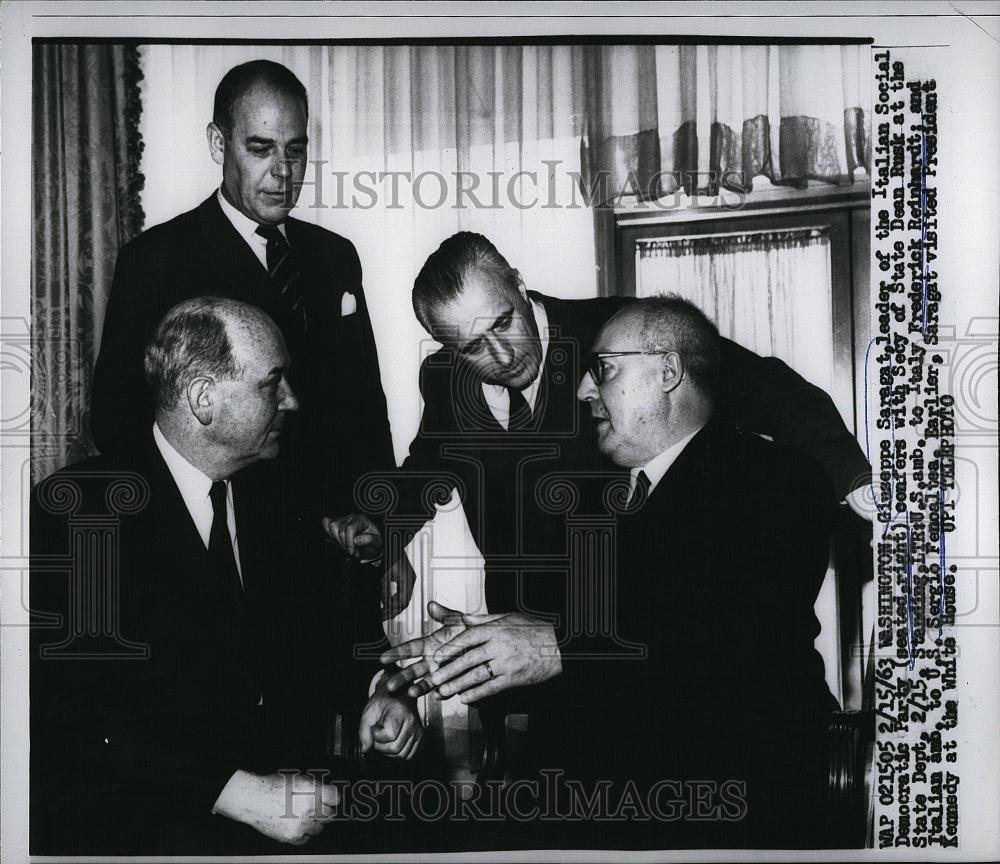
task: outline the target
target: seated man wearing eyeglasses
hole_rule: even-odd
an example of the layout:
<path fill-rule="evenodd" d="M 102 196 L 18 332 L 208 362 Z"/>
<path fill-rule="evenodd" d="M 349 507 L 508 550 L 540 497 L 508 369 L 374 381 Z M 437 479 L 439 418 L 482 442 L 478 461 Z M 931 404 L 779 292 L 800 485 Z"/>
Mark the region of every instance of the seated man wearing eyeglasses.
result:
<path fill-rule="evenodd" d="M 810 457 L 738 429 L 717 410 L 721 352 L 716 329 L 695 306 L 676 297 L 642 299 L 622 309 L 599 331 L 576 395 L 592 417 L 599 451 L 628 473 L 628 481 L 601 494 L 614 528 L 602 533 L 595 517 L 591 536 L 606 540 L 575 561 L 566 613 L 553 623 L 527 613 L 458 616 L 430 637 L 392 649 L 383 659 L 421 655 L 410 676 L 430 674 L 410 691 L 434 687 L 443 698 L 460 693 L 463 701 L 529 688 L 537 710 L 530 717 L 538 764 L 554 782 L 536 787 L 538 812 L 562 813 L 562 834 L 546 834 L 562 848 L 598 844 L 609 848 L 728 847 L 774 848 L 824 846 L 828 721 L 837 704 L 825 684 L 823 662 L 812 644 L 820 629 L 812 608 L 826 571 L 832 494 L 829 481 Z M 596 518 L 601 508 L 584 502 L 587 478 L 581 477 L 577 516 L 589 505 Z"/>
<path fill-rule="evenodd" d="M 414 283 L 411 302 L 422 325 L 443 346 L 421 364 L 420 385 L 424 408 L 418 432 L 397 478 L 396 510 L 405 534 L 391 545 L 400 550 L 423 521 L 433 517 L 435 499 L 425 487 L 458 488 L 470 530 L 486 562 L 486 604 L 491 611 L 535 610 L 557 613 L 563 603 L 565 567 L 553 558 L 566 557 L 565 514 L 548 493 L 555 475 L 606 471 L 609 462 L 599 451 L 586 409 L 574 397 L 587 352 L 603 323 L 633 299 L 621 297 L 566 301 L 527 290 L 519 274 L 484 235 L 463 231 L 445 240 L 424 264 Z M 716 411 L 741 426 L 811 455 L 831 478 L 836 496 L 859 511 L 871 467 L 829 396 L 775 357 L 761 357 L 723 338 Z M 377 559 L 384 539 L 370 518 L 354 515 L 324 522 L 328 535 L 361 560 Z M 392 618 L 409 603 L 413 577 L 404 559 L 388 560 L 385 618 Z"/>

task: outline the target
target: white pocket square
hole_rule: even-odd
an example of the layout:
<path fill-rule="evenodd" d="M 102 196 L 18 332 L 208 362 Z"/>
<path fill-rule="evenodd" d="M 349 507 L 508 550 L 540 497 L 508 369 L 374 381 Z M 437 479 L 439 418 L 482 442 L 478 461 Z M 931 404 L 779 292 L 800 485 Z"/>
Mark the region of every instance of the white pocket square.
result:
<path fill-rule="evenodd" d="M 342 295 L 341 304 L 341 317 L 349 316 L 355 313 L 357 308 L 357 304 L 355 296 L 351 292 L 346 292 Z"/>

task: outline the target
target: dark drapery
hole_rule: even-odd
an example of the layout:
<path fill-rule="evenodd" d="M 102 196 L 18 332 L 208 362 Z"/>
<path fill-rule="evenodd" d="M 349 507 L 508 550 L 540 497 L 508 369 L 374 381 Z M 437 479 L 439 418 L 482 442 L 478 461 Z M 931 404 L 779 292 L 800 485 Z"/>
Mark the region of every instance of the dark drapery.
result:
<path fill-rule="evenodd" d="M 99 324 L 103 319 L 118 248 L 142 229 L 139 116 L 140 111 L 138 50 L 135 46 L 37 43 L 33 46 L 32 111 L 32 202 L 33 248 L 31 281 L 32 301 L 32 481 L 94 452 L 88 418 L 91 375 L 99 347 Z"/>

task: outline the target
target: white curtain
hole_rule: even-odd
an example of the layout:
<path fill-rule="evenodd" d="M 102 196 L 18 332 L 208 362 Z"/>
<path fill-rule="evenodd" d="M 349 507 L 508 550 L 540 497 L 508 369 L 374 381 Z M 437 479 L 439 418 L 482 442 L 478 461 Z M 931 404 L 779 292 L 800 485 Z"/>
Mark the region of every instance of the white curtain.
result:
<path fill-rule="evenodd" d="M 623 194 L 647 197 L 671 193 L 682 186 L 689 194 L 697 188 L 715 193 L 720 187 L 749 190 L 756 176 L 765 176 L 774 183 L 803 186 L 811 179 L 844 186 L 853 183 L 855 170 L 868 168 L 870 127 L 869 99 L 870 49 L 865 45 L 595 45 L 585 53 L 587 89 L 586 160 L 588 183 L 597 187 L 599 177 L 606 201 Z"/>
<path fill-rule="evenodd" d="M 641 297 L 670 292 L 677 293 L 696 304 L 716 323 L 722 335 L 762 355 L 779 357 L 811 382 L 834 395 L 834 377 L 831 263 L 829 237 L 819 228 L 637 241 L 636 294 Z M 848 421 L 854 415 L 851 404 L 837 406 Z"/>

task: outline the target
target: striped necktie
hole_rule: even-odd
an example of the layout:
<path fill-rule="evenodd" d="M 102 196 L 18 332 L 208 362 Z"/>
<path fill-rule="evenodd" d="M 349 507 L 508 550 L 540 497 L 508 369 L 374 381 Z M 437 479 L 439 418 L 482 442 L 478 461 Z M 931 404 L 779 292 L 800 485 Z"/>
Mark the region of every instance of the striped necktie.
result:
<path fill-rule="evenodd" d="M 304 304 L 300 277 L 302 266 L 298 256 L 276 225 L 259 225 L 254 233 L 266 239 L 266 261 L 269 280 L 279 296 L 281 296 L 292 314 L 292 320 L 305 332 L 307 328 L 307 318 Z"/>

